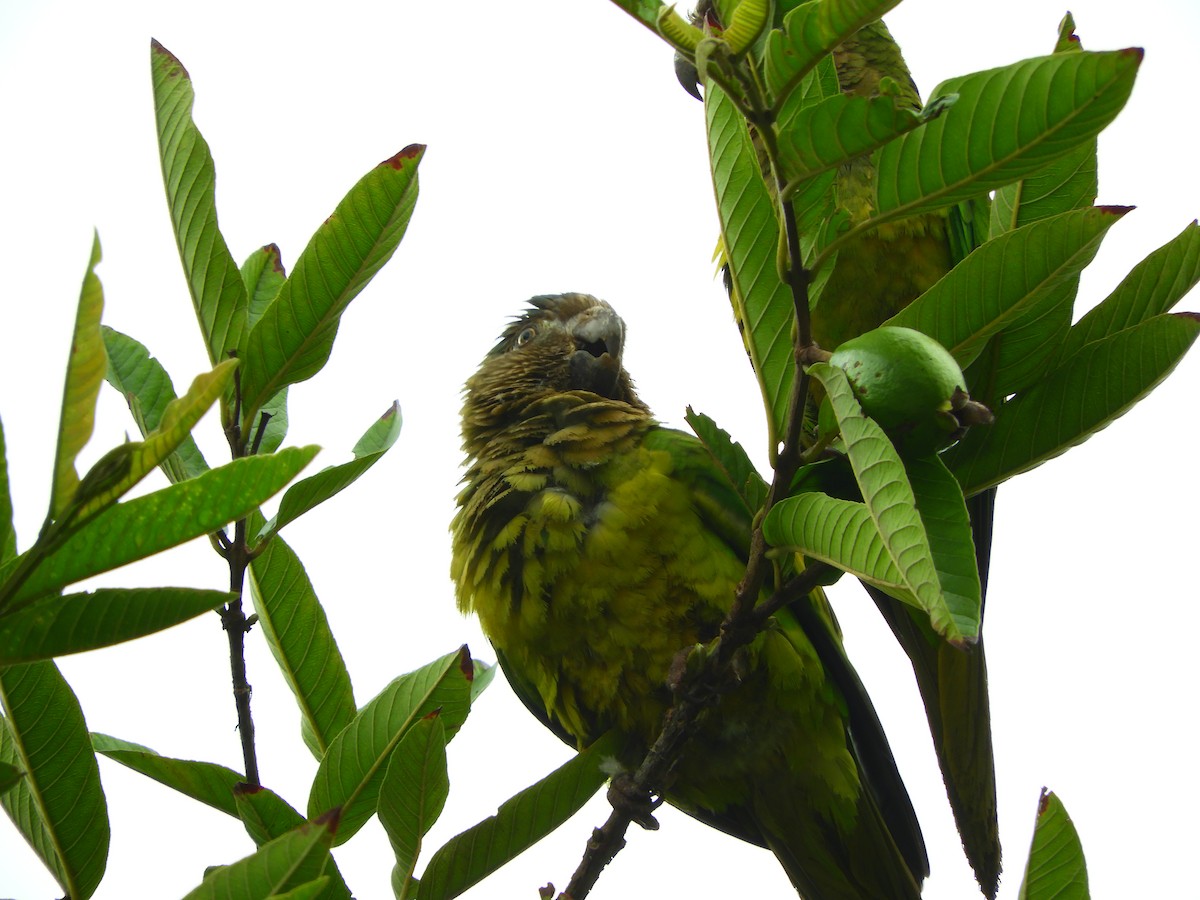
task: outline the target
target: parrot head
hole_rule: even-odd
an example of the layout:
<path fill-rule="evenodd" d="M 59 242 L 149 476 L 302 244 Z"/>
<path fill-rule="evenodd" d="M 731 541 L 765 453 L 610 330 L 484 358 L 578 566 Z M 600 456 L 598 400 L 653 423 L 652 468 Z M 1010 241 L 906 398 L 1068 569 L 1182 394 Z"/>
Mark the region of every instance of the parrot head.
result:
<path fill-rule="evenodd" d="M 463 416 L 464 436 L 468 444 L 498 432 L 527 416 L 533 407 L 561 394 L 591 393 L 605 399 L 624 402 L 639 409 L 647 409 L 634 392 L 632 381 L 622 365 L 625 324 L 608 303 L 586 294 L 568 293 L 533 297 L 529 309 L 508 325 L 477 371 L 466 383 Z"/>

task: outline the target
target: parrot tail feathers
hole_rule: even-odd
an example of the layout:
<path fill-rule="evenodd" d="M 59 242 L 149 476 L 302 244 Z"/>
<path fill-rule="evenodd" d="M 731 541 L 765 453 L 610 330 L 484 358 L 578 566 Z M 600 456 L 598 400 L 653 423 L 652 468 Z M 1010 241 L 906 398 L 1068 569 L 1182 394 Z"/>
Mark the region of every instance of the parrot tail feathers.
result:
<path fill-rule="evenodd" d="M 791 793 L 777 790 L 756 792 L 754 808 L 765 842 L 780 862 L 800 897 L 809 900 L 920 900 L 922 875 L 914 875 L 888 829 L 881 812 L 869 793 L 865 791 L 859 797 L 854 822 L 847 827 L 835 823 L 811 809 L 800 809 Z"/>

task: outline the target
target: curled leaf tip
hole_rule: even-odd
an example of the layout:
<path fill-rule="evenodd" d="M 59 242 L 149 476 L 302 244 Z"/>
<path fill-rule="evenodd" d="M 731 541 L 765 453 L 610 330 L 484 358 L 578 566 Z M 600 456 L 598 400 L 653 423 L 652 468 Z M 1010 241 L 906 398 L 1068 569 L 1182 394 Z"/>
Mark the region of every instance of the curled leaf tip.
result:
<path fill-rule="evenodd" d="M 468 645 L 465 644 L 460 647 L 459 654 L 459 665 L 461 670 L 468 681 L 473 681 L 474 677 L 474 664 L 469 651 Z"/>

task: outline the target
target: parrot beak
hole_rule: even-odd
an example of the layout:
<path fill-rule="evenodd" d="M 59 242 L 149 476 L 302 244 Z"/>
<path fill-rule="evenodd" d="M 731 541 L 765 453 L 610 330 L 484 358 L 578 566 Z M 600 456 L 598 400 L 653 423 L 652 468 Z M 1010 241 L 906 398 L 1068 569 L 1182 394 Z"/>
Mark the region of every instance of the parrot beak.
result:
<path fill-rule="evenodd" d="M 571 385 L 573 389 L 590 391 L 608 397 L 614 396 L 621 371 L 621 358 L 625 323 L 607 304 L 590 307 L 573 318 L 568 325 L 569 332 L 574 340 L 575 348 L 569 359 Z"/>

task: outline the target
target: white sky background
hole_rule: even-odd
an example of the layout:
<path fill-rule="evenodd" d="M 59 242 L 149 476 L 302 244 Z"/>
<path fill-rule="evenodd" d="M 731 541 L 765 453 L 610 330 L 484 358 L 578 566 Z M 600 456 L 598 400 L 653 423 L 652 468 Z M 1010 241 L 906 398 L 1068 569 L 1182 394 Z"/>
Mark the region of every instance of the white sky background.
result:
<path fill-rule="evenodd" d="M 448 577 L 450 520 L 458 475 L 458 391 L 505 323 L 532 294 L 581 289 L 609 299 L 628 321 L 627 365 L 659 418 L 679 426 L 687 403 L 711 415 L 763 459 L 764 436 L 756 389 L 710 261 L 717 232 L 699 105 L 675 85 L 668 48 L 605 0 L 486 3 L 86 3 L 0 3 L 0 398 L 21 550 L 33 542 L 47 503 L 62 375 L 93 226 L 104 244 L 105 322 L 145 342 L 182 388 L 207 365 L 169 226 L 157 156 L 148 60 L 152 35 L 183 60 L 197 88 L 196 119 L 214 151 L 220 224 L 237 261 L 274 240 L 288 267 L 346 190 L 371 167 L 413 141 L 428 144 L 416 214 L 398 254 L 351 307 L 326 370 L 291 391 L 289 442 L 325 446 L 314 468 L 344 461 L 361 432 L 397 397 L 406 421 L 399 443 L 359 484 L 286 529 L 323 601 L 362 705 L 392 679 L 468 641 L 477 657 L 494 658 L 475 623 L 457 614 Z M 1007 865 L 1001 896 L 1016 898 L 1040 786 L 1062 796 L 1082 836 L 1095 898 L 1186 896 L 1199 831 L 1194 718 L 1200 671 L 1191 644 L 1197 631 L 1195 417 L 1200 368 L 1194 353 L 1150 400 L 1092 441 L 1000 490 L 987 630 L 1002 831 Z M 1101 202 L 1141 207 L 1114 227 L 1083 282 L 1081 308 L 1097 303 L 1132 265 L 1200 214 L 1195 55 L 1200 19 L 1195 0 L 1078 0 L 1072 6 L 1086 48 L 1146 47 L 1146 58 L 1128 108 L 1101 137 Z M 224 636 L 214 615 L 134 643 L 59 661 L 93 729 L 145 744 L 164 754 L 241 766 Z M 254 849 L 239 823 L 106 760 L 100 763 L 114 833 L 102 898 L 180 896 L 200 881 L 205 865 L 233 862 Z M 875 699 L 921 819 L 933 866 L 927 898 L 977 897 L 955 833 L 909 666 L 865 595 L 843 586 L 832 592 L 850 653 Z M 771 856 L 664 809 L 659 834 L 636 831 L 592 896 L 788 896 L 788 884 Z M 941 79 L 1049 52 L 1064 7 L 1033 0 L 989 4 L 909 0 L 888 20 L 926 96 Z M 565 759 L 570 752 L 528 715 L 498 678 L 450 748 L 451 800 L 426 845 L 431 850 Z M 315 763 L 300 741 L 296 707 L 257 631 L 248 652 L 263 781 L 303 810 Z M 606 805 L 599 797 L 578 818 L 468 896 L 530 898 L 547 880 L 564 887 Z M 223 586 L 225 570 L 204 541 L 105 578 L 103 584 Z M 388 897 L 391 854 L 375 822 L 335 854 L 357 897 Z M 57 888 L 14 829 L 0 821 L 0 897 L 56 898 Z M 85 466 L 135 429 L 122 400 L 106 386 Z M 224 460 L 224 443 L 211 416 L 197 434 L 210 462 Z"/>

